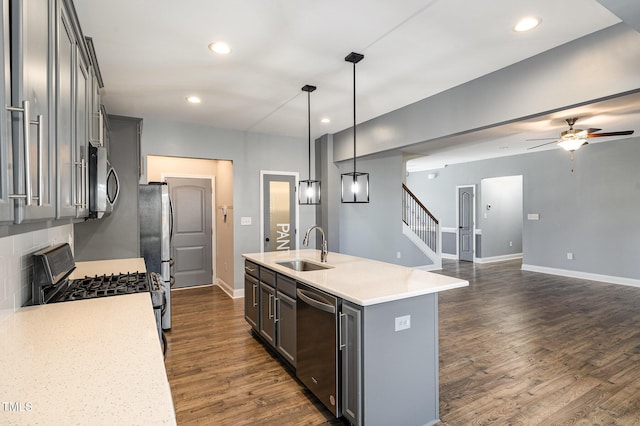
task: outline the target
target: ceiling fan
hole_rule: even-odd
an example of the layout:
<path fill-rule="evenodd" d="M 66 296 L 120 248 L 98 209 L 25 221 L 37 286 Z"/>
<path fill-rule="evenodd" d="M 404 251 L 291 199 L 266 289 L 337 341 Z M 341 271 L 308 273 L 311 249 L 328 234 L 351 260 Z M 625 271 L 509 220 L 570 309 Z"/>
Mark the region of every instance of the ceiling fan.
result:
<path fill-rule="evenodd" d="M 599 133 L 602 129 L 595 128 L 581 129 L 574 129 L 574 125 L 578 119 L 578 117 L 573 117 L 565 120 L 569 126 L 569 130 L 561 132 L 560 138 L 528 139 L 528 141 L 541 140 L 552 140 L 552 141 L 529 148 L 528 150 L 538 148 L 553 143 L 557 143 L 559 147 L 560 147 L 567 151 L 573 152 L 582 146 L 587 144 L 587 139 L 590 138 L 617 136 L 630 135 L 635 132 L 632 130 L 609 132 L 603 132 Z"/>

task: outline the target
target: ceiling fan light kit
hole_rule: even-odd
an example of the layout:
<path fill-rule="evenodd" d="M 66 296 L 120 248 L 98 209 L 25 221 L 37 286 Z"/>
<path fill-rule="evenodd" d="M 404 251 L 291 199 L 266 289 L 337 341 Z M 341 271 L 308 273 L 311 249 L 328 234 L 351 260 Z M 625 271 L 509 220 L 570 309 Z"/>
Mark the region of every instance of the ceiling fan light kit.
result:
<path fill-rule="evenodd" d="M 308 162 L 309 178 L 306 180 L 300 180 L 298 191 L 300 205 L 316 205 L 320 204 L 321 190 L 321 186 L 320 181 L 311 179 L 311 132 L 310 125 L 311 127 L 310 106 L 310 93 L 316 90 L 316 86 L 306 85 L 300 90 L 307 92 L 308 116 Z"/>
<path fill-rule="evenodd" d="M 342 203 L 369 203 L 369 173 L 357 172 L 356 163 L 356 69 L 356 64 L 365 57 L 361 54 L 352 52 L 345 57 L 345 61 L 353 63 L 353 172 L 341 174 L 341 199 Z"/>

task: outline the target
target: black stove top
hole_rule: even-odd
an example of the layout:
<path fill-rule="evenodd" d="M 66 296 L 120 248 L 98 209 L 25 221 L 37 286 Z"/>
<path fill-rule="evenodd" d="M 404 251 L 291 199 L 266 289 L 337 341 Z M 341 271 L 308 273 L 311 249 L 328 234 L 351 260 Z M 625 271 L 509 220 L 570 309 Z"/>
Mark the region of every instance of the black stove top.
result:
<path fill-rule="evenodd" d="M 109 296 L 130 294 L 150 291 L 149 281 L 146 273 L 135 272 L 124 274 L 96 276 L 73 280 L 70 280 L 66 289 L 59 294 L 52 302 L 59 302 Z"/>

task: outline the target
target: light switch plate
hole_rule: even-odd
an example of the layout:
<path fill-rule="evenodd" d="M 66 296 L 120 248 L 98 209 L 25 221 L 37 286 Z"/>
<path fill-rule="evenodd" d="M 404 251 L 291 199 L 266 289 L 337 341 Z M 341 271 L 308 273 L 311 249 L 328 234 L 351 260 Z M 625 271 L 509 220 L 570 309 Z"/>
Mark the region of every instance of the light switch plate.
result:
<path fill-rule="evenodd" d="M 247 225 L 251 225 L 252 223 L 252 218 L 250 217 L 241 217 L 241 221 L 240 225 L 246 226 Z"/>

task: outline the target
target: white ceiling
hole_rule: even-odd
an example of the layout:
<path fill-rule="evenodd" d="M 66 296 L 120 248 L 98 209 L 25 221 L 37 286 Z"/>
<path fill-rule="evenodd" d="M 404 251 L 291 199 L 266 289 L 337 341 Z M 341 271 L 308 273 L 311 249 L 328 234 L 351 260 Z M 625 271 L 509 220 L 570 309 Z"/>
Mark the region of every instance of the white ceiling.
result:
<path fill-rule="evenodd" d="M 362 122 L 471 80 L 619 22 L 618 18 L 594 0 L 298 0 L 112 0 L 108 1 L 74 0 L 84 34 L 93 38 L 104 82 L 103 99 L 109 113 L 121 115 L 195 123 L 222 128 L 307 138 L 307 97 L 300 87 L 309 83 L 319 88 L 311 94 L 311 132 L 313 138 L 350 127 L 353 119 L 353 67 L 343 59 L 351 51 L 365 54 L 364 60 L 357 65 L 357 121 Z M 562 115 L 523 122 L 506 130 L 504 136 L 519 139 L 553 136 L 566 128 Z M 511 29 L 518 19 L 528 15 L 542 17 L 542 25 L 528 33 L 516 33 Z M 214 40 L 225 40 L 231 45 L 232 54 L 218 57 L 206 48 Z M 593 118 L 592 123 L 585 118 L 581 125 L 617 131 L 616 125 Z M 200 105 L 187 104 L 185 97 L 196 94 L 203 99 Z M 321 117 L 330 117 L 331 124 L 320 124 Z M 500 143 L 492 133 L 484 138 Z M 589 116 L 594 114 L 585 110 L 574 112 Z M 474 140 L 482 142 L 483 135 L 474 134 Z"/>

